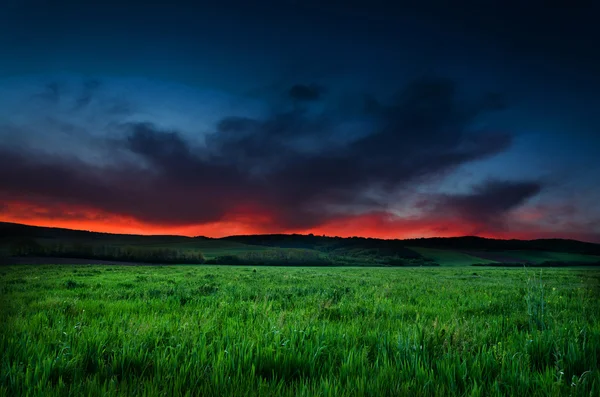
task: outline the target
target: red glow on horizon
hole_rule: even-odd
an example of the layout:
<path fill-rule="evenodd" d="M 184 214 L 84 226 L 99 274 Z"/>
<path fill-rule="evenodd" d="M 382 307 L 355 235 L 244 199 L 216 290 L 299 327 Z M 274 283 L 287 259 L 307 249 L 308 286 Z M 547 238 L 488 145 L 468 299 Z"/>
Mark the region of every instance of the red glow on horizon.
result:
<path fill-rule="evenodd" d="M 0 221 L 24 224 L 28 225 L 120 234 L 201 236 L 216 238 L 235 235 L 286 233 L 310 234 L 343 237 L 365 237 L 389 239 L 408 239 L 426 237 L 455 237 L 469 235 L 477 235 L 482 237 L 506 239 L 569 238 L 587 241 L 591 240 L 583 233 L 552 230 L 541 231 L 535 227 L 535 222 L 516 230 L 481 230 L 481 226 L 450 218 L 427 218 L 401 219 L 385 213 L 373 213 L 336 219 L 311 228 L 303 229 L 288 229 L 274 227 L 274 215 L 266 213 L 258 213 L 251 215 L 244 211 L 237 211 L 226 216 L 221 221 L 192 225 L 161 225 L 142 222 L 131 217 L 107 213 L 91 209 L 66 209 L 55 206 L 48 208 L 14 202 L 6 204 L 0 214 Z M 543 218 L 543 214 L 536 212 L 525 214 L 523 221 L 534 221 Z"/>
<path fill-rule="evenodd" d="M 234 235 L 281 233 L 293 233 L 348 237 L 354 236 L 390 239 L 399 239 L 440 236 L 458 236 L 467 234 L 468 228 L 462 229 L 446 230 L 447 226 L 422 222 L 408 222 L 390 221 L 378 215 L 357 216 L 335 221 L 308 229 L 296 230 L 269 229 L 264 227 L 265 216 L 258 216 L 253 219 L 249 216 L 239 219 L 232 219 L 198 225 L 156 225 L 141 222 L 129 217 L 115 215 L 101 214 L 97 212 L 87 211 L 85 219 L 48 218 L 43 216 L 29 217 L 12 216 L 6 213 L 1 217 L 1 221 L 25 224 L 35 226 L 52 227 L 108 233 L 123 234 L 154 235 L 164 235 L 203 236 L 216 238 Z"/>

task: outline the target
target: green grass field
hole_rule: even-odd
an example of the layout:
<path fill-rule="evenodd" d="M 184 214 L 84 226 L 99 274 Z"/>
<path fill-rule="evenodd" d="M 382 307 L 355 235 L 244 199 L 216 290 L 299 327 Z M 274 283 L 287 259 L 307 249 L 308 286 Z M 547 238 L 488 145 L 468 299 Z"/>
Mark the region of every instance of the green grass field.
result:
<path fill-rule="evenodd" d="M 599 268 L 535 270 L 490 268 L 331 268 L 190 266 L 24 266 L 0 267 L 0 396 L 167 395 L 230 396 L 270 395 L 309 396 L 599 396 L 600 392 L 600 274 Z"/>

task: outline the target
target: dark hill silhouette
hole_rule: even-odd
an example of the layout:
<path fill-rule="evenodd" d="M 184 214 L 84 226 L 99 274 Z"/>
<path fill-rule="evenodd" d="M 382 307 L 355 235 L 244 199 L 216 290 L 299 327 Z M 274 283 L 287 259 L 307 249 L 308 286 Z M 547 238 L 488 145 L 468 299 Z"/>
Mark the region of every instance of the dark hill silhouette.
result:
<path fill-rule="evenodd" d="M 36 239 L 40 238 L 45 239 L 54 239 L 59 240 L 63 239 L 72 240 L 122 240 L 127 243 L 127 240 L 136 241 L 144 240 L 150 243 L 154 240 L 178 242 L 187 241 L 193 241 L 193 237 L 173 235 L 146 235 L 106 233 L 62 228 L 33 226 L 21 224 L 4 222 L 0 222 L 0 240 L 8 240 L 28 238 Z M 206 237 L 200 237 L 198 238 L 210 239 Z"/>
<path fill-rule="evenodd" d="M 356 237 L 344 238 L 313 235 L 287 234 L 245 235 L 232 236 L 216 239 L 201 236 L 191 237 L 172 235 L 150 235 L 117 234 L 25 225 L 21 224 L 0 222 L 0 242 L 8 243 L 25 239 L 43 239 L 79 241 L 113 241 L 118 240 L 124 243 L 147 243 L 160 242 L 165 244 L 191 242 L 200 240 L 227 241 L 250 245 L 280 248 L 293 248 L 314 249 L 325 252 L 354 252 L 367 253 L 371 250 L 375 254 L 408 258 L 417 258 L 421 255 L 406 247 L 419 247 L 458 250 L 499 251 L 524 250 L 559 252 L 600 255 L 600 244 L 564 239 L 510 240 L 492 239 L 473 236 L 442 238 L 394 239 L 387 240 L 383 239 Z"/>
<path fill-rule="evenodd" d="M 490 251 L 522 250 L 544 251 L 574 253 L 593 255 L 600 255 L 600 244 L 597 244 L 566 239 L 509 240 L 493 239 L 474 236 L 454 237 L 442 238 L 444 237 L 409 239 L 402 240 L 396 239 L 386 240 L 382 239 L 355 237 L 348 238 L 292 234 L 272 234 L 270 235 L 245 235 L 225 237 L 224 239 L 251 245 L 259 245 L 275 247 L 312 248 L 326 247 L 334 248 L 368 248 L 394 250 L 399 254 L 408 247 L 419 247 L 457 250 L 462 251 L 467 250 Z"/>

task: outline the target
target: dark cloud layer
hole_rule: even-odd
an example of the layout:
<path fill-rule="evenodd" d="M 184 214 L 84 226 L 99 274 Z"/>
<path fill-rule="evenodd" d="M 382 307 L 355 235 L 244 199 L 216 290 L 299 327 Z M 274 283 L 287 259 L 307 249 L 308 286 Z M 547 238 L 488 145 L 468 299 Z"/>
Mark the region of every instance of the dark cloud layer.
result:
<path fill-rule="evenodd" d="M 508 181 L 490 180 L 474 187 L 469 194 L 446 195 L 435 200 L 433 213 L 455 214 L 458 218 L 484 229 L 492 227 L 501 228 L 506 215 L 509 211 L 522 205 L 526 201 L 542 191 L 542 183 L 533 181 Z"/>
<path fill-rule="evenodd" d="M 312 101 L 320 99 L 324 92 L 323 88 L 317 85 L 313 84 L 309 85 L 301 84 L 296 84 L 291 87 L 289 91 L 290 98 L 300 101 Z"/>
<path fill-rule="evenodd" d="M 117 128 L 124 135 L 115 145 L 137 159 L 124 159 L 102 166 L 85 163 L 75 158 L 48 157 L 2 148 L 0 155 L 0 183 L 4 199 L 18 199 L 42 203 L 61 202 L 131 216 L 145 222 L 180 225 L 217 221 L 229 217 L 258 214 L 267 216 L 273 226 L 285 229 L 309 228 L 352 213 L 352 206 L 377 212 L 396 199 L 395 194 L 412 183 L 444 174 L 467 162 L 488 157 L 506 150 L 512 142 L 509 134 L 469 130 L 473 119 L 482 112 L 496 109 L 486 98 L 473 102 L 459 102 L 453 82 L 441 79 L 423 79 L 407 85 L 390 105 L 373 100 L 366 102 L 362 116 L 370 120 L 368 129 L 351 139 L 339 140 L 333 134 L 343 120 L 329 112 L 315 114 L 299 108 L 275 113 L 265 119 L 232 116 L 224 118 L 206 138 L 206 144 L 192 143 L 183 132 L 166 130 L 149 123 L 124 123 Z M 539 191 L 539 185 L 491 182 L 478 188 L 469 196 L 448 197 L 438 202 L 437 207 L 449 208 L 468 220 L 474 217 L 492 222 L 495 217 L 518 205 Z M 289 89 L 290 101 L 311 101 L 320 98 L 322 88 L 298 84 Z M 89 102 L 100 83 L 88 83 L 77 103 L 81 108 Z M 384 193 L 382 200 L 373 200 L 364 194 L 370 189 Z"/>

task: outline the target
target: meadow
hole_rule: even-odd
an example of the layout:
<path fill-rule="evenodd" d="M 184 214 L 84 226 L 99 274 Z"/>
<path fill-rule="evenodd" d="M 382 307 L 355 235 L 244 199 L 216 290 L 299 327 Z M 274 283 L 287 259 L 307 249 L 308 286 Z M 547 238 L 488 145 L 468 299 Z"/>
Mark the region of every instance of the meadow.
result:
<path fill-rule="evenodd" d="M 84 396 L 88 395 L 311 396 L 600 396 L 600 269 L 591 267 L 551 269 L 450 267 L 245 267 L 237 266 L 183 265 L 171 266 L 22 265 L 0 267 L 0 395 Z"/>

